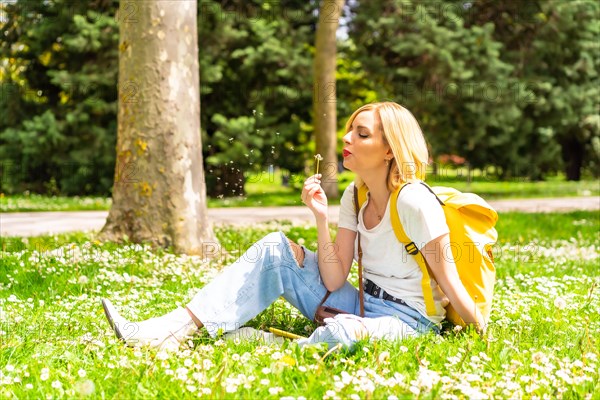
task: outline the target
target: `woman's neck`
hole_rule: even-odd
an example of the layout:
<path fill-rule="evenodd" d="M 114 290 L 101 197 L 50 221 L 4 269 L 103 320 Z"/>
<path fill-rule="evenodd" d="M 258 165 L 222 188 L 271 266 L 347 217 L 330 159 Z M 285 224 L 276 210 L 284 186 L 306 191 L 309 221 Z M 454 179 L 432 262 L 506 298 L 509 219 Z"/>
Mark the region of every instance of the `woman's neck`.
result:
<path fill-rule="evenodd" d="M 370 198 L 374 200 L 378 207 L 384 207 L 387 203 L 390 193 L 388 188 L 386 179 L 368 178 L 363 178 L 363 182 L 368 187 L 369 193 Z"/>

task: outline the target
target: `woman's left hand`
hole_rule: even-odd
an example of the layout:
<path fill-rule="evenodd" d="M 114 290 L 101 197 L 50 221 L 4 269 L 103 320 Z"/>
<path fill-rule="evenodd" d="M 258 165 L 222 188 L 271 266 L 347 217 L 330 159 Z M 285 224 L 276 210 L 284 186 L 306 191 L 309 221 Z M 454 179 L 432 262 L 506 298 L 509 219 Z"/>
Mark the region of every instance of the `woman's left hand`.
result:
<path fill-rule="evenodd" d="M 485 332 L 485 321 L 479 310 L 460 279 L 453 257 L 447 257 L 443 249 L 451 248 L 450 238 L 449 234 L 444 234 L 432 240 L 423 247 L 421 251 L 433 275 L 439 286 L 461 318 L 468 324 L 474 324 L 478 332 Z"/>

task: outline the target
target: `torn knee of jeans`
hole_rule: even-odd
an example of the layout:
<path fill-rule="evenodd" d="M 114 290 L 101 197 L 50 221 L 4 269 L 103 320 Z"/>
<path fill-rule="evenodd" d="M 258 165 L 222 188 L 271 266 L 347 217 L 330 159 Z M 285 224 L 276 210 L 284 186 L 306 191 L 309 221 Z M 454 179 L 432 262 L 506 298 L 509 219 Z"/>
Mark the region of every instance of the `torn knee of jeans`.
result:
<path fill-rule="evenodd" d="M 303 268 L 303 264 L 305 256 L 305 252 L 303 247 L 295 243 L 289 239 L 288 239 L 292 253 L 297 262 L 297 263 L 300 268 Z"/>

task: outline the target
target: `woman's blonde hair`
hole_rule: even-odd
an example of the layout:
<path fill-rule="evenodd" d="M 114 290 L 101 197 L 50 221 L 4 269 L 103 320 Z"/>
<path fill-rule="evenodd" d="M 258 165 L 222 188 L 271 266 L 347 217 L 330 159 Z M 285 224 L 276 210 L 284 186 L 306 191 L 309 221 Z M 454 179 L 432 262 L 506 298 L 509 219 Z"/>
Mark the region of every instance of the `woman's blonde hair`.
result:
<path fill-rule="evenodd" d="M 346 132 L 350 131 L 354 120 L 358 114 L 364 111 L 374 111 L 378 127 L 383 134 L 384 142 L 389 145 L 394 157 L 388 165 L 387 186 L 390 191 L 394 191 L 403 183 L 418 180 L 424 180 L 429 158 L 427 146 L 421 129 L 417 121 L 410 111 L 395 102 L 378 102 L 364 105 L 353 113 L 346 124 Z M 354 182 L 358 188 L 365 183 L 357 176 Z"/>

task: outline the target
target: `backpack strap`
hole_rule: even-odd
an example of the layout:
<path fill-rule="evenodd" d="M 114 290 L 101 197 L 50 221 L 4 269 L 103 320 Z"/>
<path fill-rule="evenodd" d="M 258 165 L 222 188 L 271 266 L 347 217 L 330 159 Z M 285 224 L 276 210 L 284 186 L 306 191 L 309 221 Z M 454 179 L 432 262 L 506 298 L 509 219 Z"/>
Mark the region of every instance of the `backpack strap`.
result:
<path fill-rule="evenodd" d="M 425 183 L 426 182 L 421 181 L 420 184 L 424 186 L 428 191 L 434 195 L 436 199 L 442 207 L 443 206 L 445 205 L 444 203 L 438 196 L 431 188 L 430 186 Z"/>
<path fill-rule="evenodd" d="M 432 291 L 429 272 L 426 261 L 414 242 L 408 237 L 401 223 L 397 206 L 397 200 L 402 189 L 411 183 L 406 183 L 401 186 L 392 194 L 391 203 L 391 221 L 394 232 L 398 240 L 404 245 L 407 252 L 415 257 L 415 259 L 421 270 L 422 274 L 421 284 L 423 292 L 427 315 L 436 315 L 436 309 Z M 438 200 L 443 205 L 439 197 Z"/>
<path fill-rule="evenodd" d="M 368 190 L 366 186 L 366 185 L 363 184 L 358 190 L 355 185 L 355 191 L 357 190 L 357 192 L 355 195 L 355 205 L 358 204 L 357 208 L 355 207 L 357 219 L 358 222 L 358 213 L 360 209 L 366 201 L 367 199 Z M 356 198 L 358 201 L 358 203 L 356 203 Z"/>

